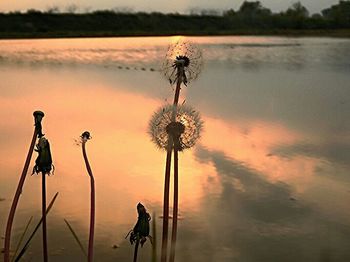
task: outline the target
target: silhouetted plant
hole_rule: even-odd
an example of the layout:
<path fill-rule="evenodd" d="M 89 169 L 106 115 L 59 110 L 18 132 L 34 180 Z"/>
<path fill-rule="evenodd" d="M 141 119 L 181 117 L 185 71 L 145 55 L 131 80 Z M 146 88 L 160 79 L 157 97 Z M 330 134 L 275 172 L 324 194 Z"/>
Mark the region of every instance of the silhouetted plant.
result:
<path fill-rule="evenodd" d="M 171 123 L 168 123 L 166 127 L 166 134 L 159 133 L 159 135 L 166 143 L 166 148 L 167 152 L 165 174 L 164 191 L 163 214 L 163 227 L 162 238 L 161 261 L 165 262 L 167 258 L 168 225 L 169 215 L 169 196 L 170 178 L 171 160 L 172 150 L 174 149 L 174 178 L 174 203 L 173 214 L 176 214 L 173 220 L 173 232 L 171 252 L 175 252 L 175 248 L 177 225 L 178 195 L 178 179 L 177 175 L 178 167 L 178 151 L 183 149 L 181 143 L 180 137 L 185 133 L 183 124 L 176 120 L 178 103 L 182 84 L 186 85 L 191 81 L 197 78 L 201 70 L 203 63 L 202 52 L 195 46 L 188 42 L 179 40 L 175 45 L 170 45 L 166 54 L 162 69 L 163 75 L 169 80 L 170 84 L 176 84 L 173 106 L 171 112 L 168 116 Z M 156 144 L 161 147 L 161 143 L 155 139 Z M 170 259 L 174 259 L 175 254 L 171 254 Z"/>
<path fill-rule="evenodd" d="M 43 257 L 45 262 L 49 261 L 48 260 L 48 256 L 47 235 L 46 210 L 46 175 L 50 175 L 53 166 L 52 164 L 52 160 L 49 141 L 44 137 L 40 137 L 37 145 L 35 151 L 38 151 L 38 156 L 35 162 L 36 163 L 33 169 L 33 173 L 37 174 L 42 173 L 42 216 L 43 220 L 42 224 L 43 234 Z"/>
<path fill-rule="evenodd" d="M 133 261 L 135 262 L 137 261 L 138 249 L 140 243 L 142 248 L 144 244 L 147 240 L 147 238 L 149 238 L 152 244 L 152 237 L 149 235 L 150 229 L 149 221 L 151 220 L 151 217 L 144 206 L 140 203 L 138 203 L 137 208 L 138 215 L 138 219 L 136 224 L 133 229 L 129 232 L 125 238 L 126 238 L 130 235 L 129 239 L 132 246 L 135 242 L 135 247 Z"/>
<path fill-rule="evenodd" d="M 88 261 L 91 262 L 93 261 L 93 249 L 94 237 L 95 217 L 95 182 L 91 167 L 90 165 L 87 157 L 85 145 L 87 141 L 91 139 L 90 133 L 88 131 L 84 131 L 81 136 L 82 148 L 83 156 L 87 170 L 88 173 L 90 178 L 90 188 L 91 192 L 90 201 L 90 229 L 89 234 L 88 255 Z"/>
<path fill-rule="evenodd" d="M 150 121 L 149 126 L 149 133 L 153 142 L 160 148 L 166 150 L 169 146 L 169 135 L 172 135 L 173 139 L 174 148 L 179 151 L 193 147 L 198 139 L 199 139 L 203 124 L 198 111 L 189 106 L 185 105 L 176 106 L 170 105 L 165 105 L 157 110 L 153 115 Z M 174 121 L 172 118 L 174 111 L 176 111 Z"/>
<path fill-rule="evenodd" d="M 174 199 L 173 216 L 172 239 L 171 246 L 170 261 L 174 261 L 175 251 L 175 247 L 177 231 L 178 203 L 178 152 L 193 147 L 199 138 L 202 129 L 203 123 L 198 112 L 191 107 L 186 105 L 177 106 L 167 105 L 162 107 L 155 112 L 152 117 L 149 124 L 149 133 L 153 142 L 160 148 L 169 151 L 169 148 L 174 148 Z M 167 239 L 162 249 L 163 254 L 162 259 L 166 259 Z M 163 226 L 164 224 L 164 213 L 168 217 L 168 213 L 163 212 Z M 164 226 L 163 228 L 163 237 L 167 238 L 167 234 L 164 236 Z M 167 167 L 167 171 L 170 172 L 170 167 Z"/>
<path fill-rule="evenodd" d="M 27 156 L 21 176 L 17 187 L 13 201 L 11 206 L 7 223 L 5 235 L 4 252 L 4 262 L 10 262 L 10 250 L 11 232 L 14 218 L 20 195 L 21 195 L 24 184 L 28 170 L 30 162 L 34 148 L 37 137 L 42 137 L 41 123 L 43 116 L 44 118 L 44 113 L 40 111 L 35 111 L 33 114 L 35 123 L 35 127 L 32 139 Z"/>

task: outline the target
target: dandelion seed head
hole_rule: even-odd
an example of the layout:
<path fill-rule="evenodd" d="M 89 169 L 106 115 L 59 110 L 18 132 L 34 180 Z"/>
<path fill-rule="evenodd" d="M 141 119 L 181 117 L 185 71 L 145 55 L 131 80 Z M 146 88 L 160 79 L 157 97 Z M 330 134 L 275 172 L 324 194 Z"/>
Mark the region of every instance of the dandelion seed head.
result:
<path fill-rule="evenodd" d="M 187 41 L 179 40 L 179 41 L 169 46 L 168 50 L 165 57 L 165 60 L 162 66 L 162 73 L 168 81 L 172 84 L 176 83 L 178 76 L 178 69 L 180 65 L 183 65 L 184 73 L 184 85 L 196 79 L 200 73 L 203 65 L 203 59 L 201 50 L 199 48 Z"/>
<path fill-rule="evenodd" d="M 177 106 L 170 105 L 166 105 L 157 110 L 153 115 L 150 121 L 149 126 L 149 133 L 153 142 L 160 148 L 167 150 L 169 141 L 169 137 L 172 136 L 174 140 L 174 145 L 175 149 L 181 151 L 185 149 L 193 147 L 199 138 L 202 130 L 203 123 L 198 112 L 191 107 L 186 105 Z M 172 117 L 175 111 L 175 118 Z"/>

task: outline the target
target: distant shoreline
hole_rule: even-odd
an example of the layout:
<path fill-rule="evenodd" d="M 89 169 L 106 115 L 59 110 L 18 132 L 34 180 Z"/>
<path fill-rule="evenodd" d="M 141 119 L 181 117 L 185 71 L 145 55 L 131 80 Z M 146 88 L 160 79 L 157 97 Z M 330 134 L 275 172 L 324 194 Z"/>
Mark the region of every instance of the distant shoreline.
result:
<path fill-rule="evenodd" d="M 195 36 L 273 36 L 300 37 L 327 37 L 350 38 L 350 0 L 348 1 L 341 1 L 337 4 L 325 9 L 319 14 L 312 14 L 298 1 L 285 11 L 275 13 L 265 7 L 258 1 L 244 1 L 238 10 L 229 9 L 221 13 L 203 10 L 200 14 L 187 14 L 150 12 L 120 12 L 113 10 L 100 10 L 84 13 L 76 13 L 72 10 L 63 12 L 56 8 L 45 12 L 29 8 L 25 13 L 19 12 L 0 13 L 0 39 L 34 39 L 43 38 L 120 37 L 153 36 L 172 36 L 176 35 Z"/>
<path fill-rule="evenodd" d="M 129 32 L 125 33 L 107 32 L 56 32 L 34 33 L 26 33 L 22 34 L 16 33 L 0 32 L 0 40 L 30 39 L 44 39 L 67 38 L 102 38 L 125 37 L 159 37 L 164 36 L 164 37 L 181 35 L 184 36 L 233 36 L 264 36 L 297 37 L 320 37 L 343 38 L 350 38 L 350 29 L 329 30 L 325 30 L 256 30 L 240 31 L 218 32 L 180 32 L 166 33 L 144 32 Z"/>

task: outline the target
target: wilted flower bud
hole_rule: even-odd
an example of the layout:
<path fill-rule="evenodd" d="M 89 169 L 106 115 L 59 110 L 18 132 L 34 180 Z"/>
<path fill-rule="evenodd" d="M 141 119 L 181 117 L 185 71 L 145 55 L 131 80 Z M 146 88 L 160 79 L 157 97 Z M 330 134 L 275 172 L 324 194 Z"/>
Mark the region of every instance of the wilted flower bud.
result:
<path fill-rule="evenodd" d="M 142 247 L 146 241 L 147 237 L 151 239 L 152 243 L 152 239 L 150 235 L 149 236 L 150 228 L 149 222 L 151 219 L 151 217 L 144 206 L 140 203 L 139 202 L 137 206 L 138 218 L 137 222 L 134 227 L 129 233 L 126 237 L 130 234 L 130 236 L 129 240 L 132 245 L 135 242 L 140 241 Z"/>
<path fill-rule="evenodd" d="M 35 162 L 35 165 L 33 169 L 33 173 L 37 174 L 42 173 L 42 175 L 49 174 L 50 174 L 53 166 L 52 163 L 52 159 L 51 154 L 49 141 L 44 137 L 41 137 L 39 140 L 37 145 L 35 146 L 38 148 L 34 151 L 38 152 L 38 156 Z"/>

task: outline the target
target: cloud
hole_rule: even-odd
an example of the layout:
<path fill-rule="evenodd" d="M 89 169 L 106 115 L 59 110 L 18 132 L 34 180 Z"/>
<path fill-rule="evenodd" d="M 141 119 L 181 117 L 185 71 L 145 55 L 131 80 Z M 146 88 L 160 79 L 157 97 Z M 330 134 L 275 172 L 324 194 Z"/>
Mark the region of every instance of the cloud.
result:
<path fill-rule="evenodd" d="M 341 260 L 349 259 L 350 253 L 344 244 L 349 240 L 349 227 L 332 222 L 323 216 L 316 208 L 300 199 L 293 199 L 293 189 L 285 183 L 274 183 L 267 181 L 261 173 L 248 166 L 243 162 L 228 158 L 225 154 L 219 151 L 212 151 L 202 147 L 198 147 L 195 154 L 198 161 L 213 164 L 217 172 L 218 179 L 222 189 L 220 193 L 214 194 L 208 193 L 202 200 L 202 213 L 191 220 L 187 221 L 187 228 L 182 227 L 179 235 L 181 239 L 181 250 L 186 246 L 191 252 L 178 254 L 178 257 L 185 259 L 185 256 L 193 261 L 327 261 L 335 257 Z M 194 243 L 188 243 L 187 239 L 191 239 L 194 234 L 197 239 Z M 331 244 L 329 228 L 333 228 Z M 234 186 L 239 183 L 239 187 Z"/>
<path fill-rule="evenodd" d="M 339 143 L 341 142 L 333 142 L 327 143 L 315 144 L 308 142 L 299 142 L 294 144 L 288 145 L 281 145 L 276 147 L 272 150 L 272 154 L 280 156 L 287 158 L 292 158 L 298 156 L 303 156 L 315 158 L 320 159 L 326 161 L 330 163 L 336 163 L 345 167 L 349 167 L 350 163 L 350 144 L 345 142 Z"/>

